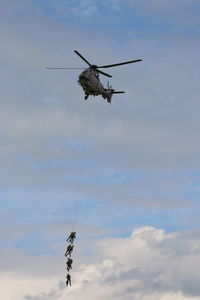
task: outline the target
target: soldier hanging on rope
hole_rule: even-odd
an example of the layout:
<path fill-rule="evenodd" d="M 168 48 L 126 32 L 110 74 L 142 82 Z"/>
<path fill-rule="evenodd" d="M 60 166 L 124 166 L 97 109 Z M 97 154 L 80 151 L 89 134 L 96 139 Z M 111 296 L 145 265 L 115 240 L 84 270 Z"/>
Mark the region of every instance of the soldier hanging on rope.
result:
<path fill-rule="evenodd" d="M 72 266 L 73 260 L 70 258 L 69 257 L 66 263 L 67 267 L 67 268 L 68 273 L 71 268 L 72 270 Z"/>
<path fill-rule="evenodd" d="M 67 237 L 67 242 L 71 243 L 72 245 L 76 237 L 76 232 L 71 232 L 68 238 Z"/>
<path fill-rule="evenodd" d="M 66 286 L 70 285 L 71 287 L 71 278 L 70 274 L 67 274 L 66 279 L 67 279 L 66 282 Z"/>
<path fill-rule="evenodd" d="M 67 257 L 69 254 L 70 258 L 73 251 L 74 246 L 70 244 L 69 244 L 65 253 L 65 257 Z"/>

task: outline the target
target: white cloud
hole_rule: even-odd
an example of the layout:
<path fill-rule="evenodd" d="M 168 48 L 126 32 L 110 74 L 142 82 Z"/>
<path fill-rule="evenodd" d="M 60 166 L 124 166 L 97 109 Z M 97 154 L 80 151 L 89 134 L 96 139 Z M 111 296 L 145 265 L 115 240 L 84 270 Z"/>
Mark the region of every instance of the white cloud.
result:
<path fill-rule="evenodd" d="M 5 300 L 13 300 L 32 299 L 30 300 L 37 299 L 59 299 L 58 297 L 58 293 L 56 293 L 56 291 L 51 292 L 51 286 L 56 286 L 57 284 L 57 278 L 55 279 L 47 278 L 49 279 L 41 278 L 24 278 L 26 277 L 17 278 L 16 274 L 13 275 L 12 273 L 8 273 L 1 276 L 0 277 L 1 283 L 1 287 L 0 296 Z M 43 298 L 37 296 L 28 298 L 28 295 L 31 291 L 33 292 L 36 290 L 43 295 L 43 290 L 50 291 L 46 293 L 52 294 L 57 296 L 54 298 L 45 298 L 42 296 Z M 62 285 L 59 285 L 59 294 L 62 287 Z M 24 299 L 24 293 L 27 295 Z"/>
<path fill-rule="evenodd" d="M 46 277 L 35 278 L 30 275 L 25 279 L 18 270 L 18 279 L 8 274 L 1 275 L 1 280 L 5 285 L 9 282 L 15 289 L 16 299 L 20 299 L 33 300 L 44 300 L 48 299 L 61 300 L 65 299 L 74 300 L 80 298 L 84 300 L 101 299 L 113 299 L 126 300 L 130 299 L 139 300 L 155 299 L 162 300 L 197 300 L 200 296 L 200 289 L 198 283 L 200 279 L 200 271 L 197 266 L 200 259 L 200 241 L 198 232 L 168 233 L 160 229 L 156 229 L 152 227 L 141 227 L 135 229 L 129 238 L 110 238 L 99 241 L 94 248 L 96 253 L 94 262 L 87 265 L 82 265 L 76 270 L 72 270 L 72 287 L 65 289 L 63 283 L 56 284 L 56 277 L 48 280 L 50 273 L 52 276 L 51 264 L 50 259 Z M 6 290 L 2 290 L 2 295 L 5 300 L 12 300 L 12 290 L 7 291 L 7 299 L 5 294 Z M 57 277 L 57 283 L 63 278 Z"/>

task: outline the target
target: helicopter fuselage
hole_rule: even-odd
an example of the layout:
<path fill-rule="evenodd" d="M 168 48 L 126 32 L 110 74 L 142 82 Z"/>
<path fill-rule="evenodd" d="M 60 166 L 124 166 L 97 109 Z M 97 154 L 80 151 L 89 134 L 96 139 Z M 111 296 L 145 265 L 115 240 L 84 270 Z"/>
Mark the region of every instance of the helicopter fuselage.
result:
<path fill-rule="evenodd" d="M 109 102 L 111 102 L 112 95 L 114 90 L 107 88 L 109 89 L 104 88 L 104 87 L 100 81 L 99 77 L 99 73 L 97 71 L 90 68 L 87 68 L 89 69 L 85 69 L 79 76 L 79 78 L 78 82 L 82 87 L 84 91 L 85 95 L 85 99 L 86 101 L 89 96 L 89 95 L 96 96 L 100 95 Z"/>

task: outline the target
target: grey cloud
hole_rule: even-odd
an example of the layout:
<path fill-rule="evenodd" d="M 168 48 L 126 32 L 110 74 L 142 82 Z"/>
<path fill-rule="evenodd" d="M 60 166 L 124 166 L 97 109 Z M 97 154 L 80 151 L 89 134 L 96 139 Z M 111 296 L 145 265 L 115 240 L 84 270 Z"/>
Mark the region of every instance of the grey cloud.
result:
<path fill-rule="evenodd" d="M 117 26 L 117 20 L 124 17 L 125 14 L 127 18 L 131 16 L 134 18 L 139 18 L 143 24 L 149 25 L 148 31 L 151 31 L 152 24 L 156 26 L 156 31 L 160 30 L 158 24 L 165 28 L 173 35 L 174 31 L 183 32 L 191 30 L 198 32 L 199 21 L 198 14 L 193 13 L 198 9 L 198 0 L 193 0 L 189 1 L 185 0 L 167 1 L 152 0 L 147 2 L 144 0 L 140 1 L 136 0 L 111 0 L 107 1 L 103 0 L 101 2 L 94 0 L 74 1 L 67 1 L 60 0 L 56 1 L 52 1 L 46 3 L 50 9 L 53 16 L 58 17 L 65 21 L 74 19 L 77 23 L 77 17 L 79 17 L 79 21 L 80 23 L 92 21 L 98 27 L 100 21 L 106 23 L 105 15 L 112 19 L 113 27 Z M 98 18 L 98 22 L 94 22 L 96 18 Z M 45 15 L 45 11 L 40 8 L 43 12 Z"/>
<path fill-rule="evenodd" d="M 193 59 L 199 60 L 198 42 L 193 49 L 193 39 L 181 40 L 169 47 L 160 50 L 157 46 L 163 42 L 163 37 L 158 36 L 158 41 L 140 40 L 129 40 L 128 48 L 116 51 L 112 40 L 108 47 L 107 36 L 95 38 L 94 33 L 91 40 L 98 40 L 96 45 L 86 38 L 86 33 L 82 34 L 76 30 L 71 31 L 53 22 L 45 21 L 39 18 L 37 22 L 33 19 L 29 20 L 33 36 L 30 40 L 28 30 L 23 29 L 21 21 L 15 27 L 15 40 L 9 30 L 4 32 L 3 57 L 10 61 L 14 70 L 22 64 L 24 71 L 20 71 L 18 76 L 24 84 L 22 90 L 15 86 L 13 77 L 4 85 L 8 88 L 5 94 L 6 104 L 2 97 L 1 122 L 1 170 L 2 174 L 1 187 L 17 186 L 64 187 L 72 191 L 77 188 L 77 182 L 84 182 L 83 192 L 95 196 L 96 190 L 100 199 L 121 199 L 125 202 L 147 206 L 171 206 L 182 205 L 183 193 L 179 191 L 187 184 L 187 180 L 180 180 L 181 172 L 200 168 L 199 154 L 200 144 L 197 138 L 199 125 L 198 84 L 199 70 L 193 65 Z M 81 45 L 87 57 L 93 61 L 104 62 L 122 60 L 131 53 L 145 59 L 140 65 L 113 70 L 113 86 L 123 88 L 127 91 L 123 99 L 115 97 L 111 108 L 99 98 L 91 99 L 85 104 L 82 100 L 82 91 L 76 85 L 76 74 L 68 73 L 44 73 L 37 71 L 51 62 L 60 65 L 65 61 L 73 59 L 73 63 L 80 63 L 72 52 L 71 45 Z M 114 189 L 109 184 L 114 174 L 134 174 L 135 170 L 147 173 L 146 182 L 135 179 L 119 181 Z M 70 142 L 80 142 L 86 147 L 84 151 L 77 148 L 74 152 L 70 146 Z M 147 172 L 152 172 L 161 178 L 153 179 Z M 172 171 L 178 174 L 169 178 L 167 174 Z M 60 47 L 51 49 L 55 41 Z M 84 169 L 84 176 L 80 176 L 80 169 Z M 100 183 L 92 189 L 95 180 Z M 155 200 L 155 191 L 161 192 Z M 67 37 L 65 42 L 61 42 L 65 34 Z M 52 30 L 47 32 L 47 23 Z M 54 166 L 47 166 L 53 160 Z M 30 91 L 24 90 L 28 84 Z M 177 192 L 176 199 L 171 195 Z M 52 34 L 53 44 L 48 32 Z M 37 166 L 44 166 L 42 170 Z M 59 139 L 64 142 L 57 143 Z M 127 189 L 125 194 L 123 187 Z M 8 43 L 9 49 L 5 48 Z"/>
<path fill-rule="evenodd" d="M 54 1 L 52 0 L 49 4 L 50 7 L 58 13 L 64 15 L 64 11 L 68 15 L 70 11 L 77 15 L 78 14 L 87 16 L 91 16 L 97 13 L 102 9 L 110 9 L 115 11 L 119 11 L 121 9 L 129 7 L 129 8 L 134 10 L 139 9 L 143 10 L 147 13 L 158 12 L 170 13 L 172 14 L 178 10 L 180 11 L 182 9 L 195 6 L 199 2 L 196 0 L 192 0 L 189 2 L 186 0 L 180 1 L 182 0 L 171 1 L 165 2 L 157 0 L 150 0 L 148 3 L 144 0 L 141 1 L 137 0 L 107 0 L 109 1 L 102 0 L 101 3 L 96 0 L 85 0 L 81 1 L 79 0 L 75 3 L 72 1 L 68 1 L 68 3 L 62 0 Z"/>

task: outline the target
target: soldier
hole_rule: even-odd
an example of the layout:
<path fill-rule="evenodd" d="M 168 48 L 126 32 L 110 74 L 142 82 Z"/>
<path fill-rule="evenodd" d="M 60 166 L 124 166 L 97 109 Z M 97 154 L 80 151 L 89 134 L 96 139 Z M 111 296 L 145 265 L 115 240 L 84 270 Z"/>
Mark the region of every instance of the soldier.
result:
<path fill-rule="evenodd" d="M 70 246 L 69 244 L 65 253 L 65 257 L 67 257 L 69 254 L 70 258 L 73 250 L 74 245 L 73 247 L 70 243 Z"/>
<path fill-rule="evenodd" d="M 71 287 L 71 278 L 70 274 L 67 274 L 66 279 L 67 279 L 66 284 L 66 286 L 70 285 Z"/>
<path fill-rule="evenodd" d="M 72 266 L 73 260 L 70 258 L 69 257 L 66 263 L 67 267 L 67 268 L 68 273 L 71 268 L 72 270 Z"/>
<path fill-rule="evenodd" d="M 69 243 L 73 244 L 74 240 L 76 237 L 76 232 L 71 232 L 68 238 L 67 237 L 67 242 L 69 242 Z"/>

